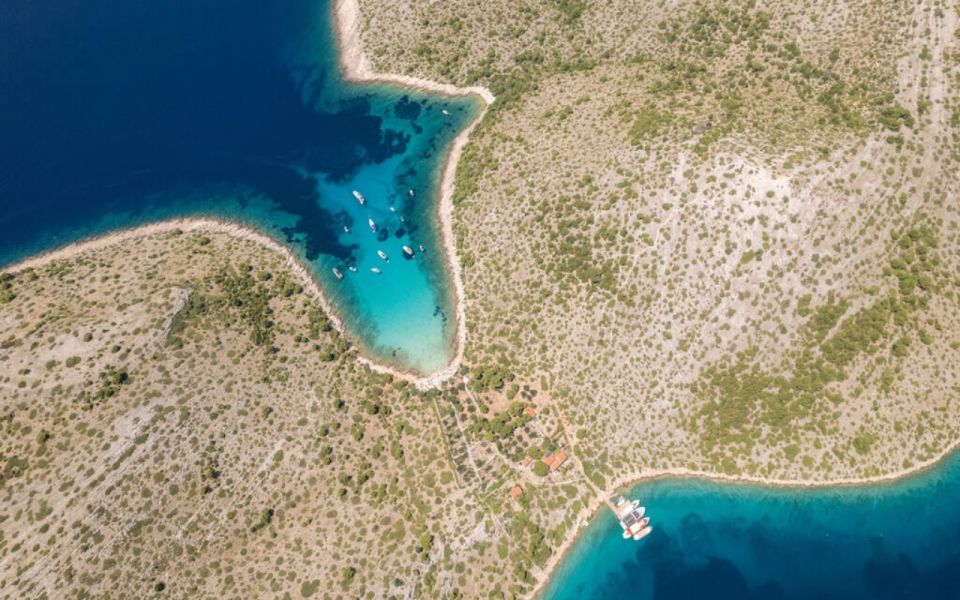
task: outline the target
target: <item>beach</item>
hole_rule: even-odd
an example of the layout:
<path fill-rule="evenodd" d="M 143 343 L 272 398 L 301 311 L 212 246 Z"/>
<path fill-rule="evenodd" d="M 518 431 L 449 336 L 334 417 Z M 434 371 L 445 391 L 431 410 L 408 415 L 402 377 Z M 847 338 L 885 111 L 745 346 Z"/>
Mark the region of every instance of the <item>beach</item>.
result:
<path fill-rule="evenodd" d="M 288 269 L 302 284 L 306 292 L 318 302 L 328 317 L 335 330 L 342 336 L 350 340 L 354 339 L 343 325 L 325 294 L 308 270 L 289 248 L 272 238 L 249 227 L 223 219 L 200 217 L 167 220 L 112 232 L 77 242 L 31 257 L 19 262 L 3 267 L 2 272 L 16 273 L 29 269 L 37 269 L 57 261 L 73 259 L 91 251 L 141 238 L 178 232 L 187 233 L 218 233 L 254 242 L 282 256 Z M 441 374 L 421 376 L 379 363 L 358 353 L 357 360 L 376 372 L 388 374 L 411 383 L 422 389 L 429 389 L 438 385 L 455 373 L 455 369 L 448 374 L 446 370 Z"/>
<path fill-rule="evenodd" d="M 466 341 L 466 327 L 465 294 L 462 275 L 452 228 L 454 184 L 457 164 L 472 131 L 484 117 L 488 106 L 494 102 L 494 95 L 484 87 L 461 88 L 405 75 L 376 73 L 364 51 L 361 36 L 362 19 L 358 0 L 336 0 L 334 4 L 334 20 L 339 48 L 339 62 L 343 77 L 348 81 L 359 82 L 381 82 L 416 88 L 432 93 L 458 96 L 474 94 L 484 101 L 483 108 L 470 125 L 455 138 L 444 161 L 441 178 L 438 184 L 437 216 L 444 253 L 444 263 L 453 287 L 453 302 L 456 310 L 454 355 L 450 363 L 438 372 L 417 380 L 416 384 L 422 388 L 432 388 L 451 378 L 459 369 L 462 362 Z"/>

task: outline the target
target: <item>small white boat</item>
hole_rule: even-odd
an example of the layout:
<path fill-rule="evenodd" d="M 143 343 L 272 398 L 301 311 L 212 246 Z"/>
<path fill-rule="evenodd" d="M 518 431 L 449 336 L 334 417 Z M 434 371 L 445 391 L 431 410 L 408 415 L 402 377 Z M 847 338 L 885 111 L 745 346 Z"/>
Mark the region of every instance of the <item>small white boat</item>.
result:
<path fill-rule="evenodd" d="M 415 195 L 415 192 L 412 188 L 408 190 L 409 196 L 412 197 Z"/>
<path fill-rule="evenodd" d="M 615 508 L 619 508 L 624 504 L 625 500 L 623 496 L 619 496 L 615 502 Z"/>
<path fill-rule="evenodd" d="M 377 231 L 377 227 L 376 223 L 371 219 L 373 218 L 368 218 L 368 224 L 371 230 L 371 231 L 375 232 Z"/>
<path fill-rule="evenodd" d="M 352 272 L 357 272 L 357 267 L 352 265 L 347 268 Z"/>
<path fill-rule="evenodd" d="M 639 541 L 648 535 L 653 531 L 653 526 L 647 526 L 632 537 L 635 541 Z"/>
<path fill-rule="evenodd" d="M 365 205 L 366 201 L 364 196 L 358 191 L 353 189 L 352 193 L 353 195 L 360 204 L 361 205 Z"/>
<path fill-rule="evenodd" d="M 381 250 L 377 250 L 377 253 L 380 258 L 386 261 L 390 261 L 388 256 L 385 252 Z"/>
<path fill-rule="evenodd" d="M 350 229 L 346 226 L 343 226 L 343 230 L 345 233 L 349 233 Z"/>
<path fill-rule="evenodd" d="M 389 209 L 391 213 L 395 213 L 396 211 L 395 207 L 394 206 L 390 206 Z"/>
<path fill-rule="evenodd" d="M 421 244 L 420 243 L 419 248 L 420 252 L 424 252 L 425 250 L 424 246 Z"/>
<path fill-rule="evenodd" d="M 448 111 L 445 109 L 443 109 L 442 112 L 443 115 L 448 116 L 450 115 L 449 111 Z"/>
<path fill-rule="evenodd" d="M 374 267 L 370 270 L 375 274 L 380 274 L 381 272 L 380 268 Z"/>
<path fill-rule="evenodd" d="M 405 219 L 403 215 L 399 215 L 401 216 L 399 217 L 401 222 L 405 222 Z"/>
<path fill-rule="evenodd" d="M 337 268 L 335 267 L 331 269 L 334 275 L 335 275 L 338 280 L 343 279 L 343 273 Z"/>
<path fill-rule="evenodd" d="M 413 257 L 414 253 L 413 249 L 408 246 L 404 245 L 402 248 L 403 252 L 407 254 L 408 256 Z"/>

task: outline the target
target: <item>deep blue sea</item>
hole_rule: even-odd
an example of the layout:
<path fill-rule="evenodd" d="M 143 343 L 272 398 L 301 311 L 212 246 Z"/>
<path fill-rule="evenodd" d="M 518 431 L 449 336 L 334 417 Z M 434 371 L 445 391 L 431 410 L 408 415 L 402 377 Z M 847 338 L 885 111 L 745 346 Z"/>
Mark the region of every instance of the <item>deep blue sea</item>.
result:
<path fill-rule="evenodd" d="M 339 76 L 329 0 L 5 0 L 0 3 L 0 266 L 92 235 L 175 216 L 207 215 L 231 219 L 254 227 L 290 246 L 307 264 L 332 299 L 349 332 L 368 352 L 402 367 L 428 373 L 444 366 L 450 357 L 455 319 L 435 221 L 436 186 L 451 139 L 476 116 L 480 100 L 428 95 L 389 85 L 346 85 Z M 369 202 L 362 208 L 350 193 L 357 188 Z M 416 250 L 415 259 L 404 259 L 403 244 Z M 333 266 L 345 273 L 342 281 L 335 280 Z M 368 228 L 368 217 L 377 224 L 377 234 Z"/>
<path fill-rule="evenodd" d="M 955 453 L 934 469 L 901 481 L 871 486 L 803 490 L 714 483 L 691 479 L 676 479 L 640 484 L 626 494 L 645 505 L 655 531 L 639 542 L 622 540 L 620 527 L 607 509 L 586 528 L 542 597 L 552 600 L 627 599 L 832 599 L 843 600 L 909 598 L 960 599 L 960 455 Z"/>

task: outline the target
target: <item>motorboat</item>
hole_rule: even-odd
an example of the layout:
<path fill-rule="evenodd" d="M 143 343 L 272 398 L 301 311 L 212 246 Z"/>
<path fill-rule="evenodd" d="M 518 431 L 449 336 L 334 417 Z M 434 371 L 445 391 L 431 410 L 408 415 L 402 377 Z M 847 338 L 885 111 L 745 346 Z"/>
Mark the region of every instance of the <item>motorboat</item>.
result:
<path fill-rule="evenodd" d="M 353 195 L 360 204 L 361 205 L 365 205 L 366 201 L 364 196 L 358 191 L 353 189 L 352 193 Z"/>
<path fill-rule="evenodd" d="M 626 501 L 621 497 L 616 501 L 614 510 L 623 531 L 622 537 L 625 539 L 641 539 L 637 537 L 650 522 L 650 518 L 644 516 L 646 507 L 640 506 L 639 500 Z"/>

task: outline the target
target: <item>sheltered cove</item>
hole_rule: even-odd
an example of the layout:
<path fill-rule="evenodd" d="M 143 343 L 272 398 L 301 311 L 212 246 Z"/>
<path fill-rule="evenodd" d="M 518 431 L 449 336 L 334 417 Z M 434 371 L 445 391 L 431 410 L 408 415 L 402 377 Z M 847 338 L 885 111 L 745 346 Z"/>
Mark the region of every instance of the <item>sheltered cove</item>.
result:
<path fill-rule="evenodd" d="M 439 233 L 444 251 L 443 261 L 446 273 L 452 285 L 451 296 L 456 312 L 453 354 L 447 366 L 434 373 L 419 374 L 397 368 L 361 354 L 357 358 L 376 372 L 389 374 L 409 382 L 421 389 L 434 388 L 455 375 L 461 365 L 466 334 L 463 284 L 452 231 L 452 201 L 457 163 L 473 129 L 484 116 L 487 106 L 495 100 L 492 93 L 481 87 L 463 89 L 411 77 L 375 73 L 364 55 L 359 37 L 360 15 L 357 0 L 336 0 L 332 6 L 338 49 L 338 64 L 344 80 L 355 83 L 383 83 L 416 89 L 431 93 L 452 96 L 475 95 L 484 101 L 483 108 L 470 125 L 458 134 L 447 151 L 437 186 L 436 211 Z M 4 271 L 17 271 L 78 255 L 89 249 L 99 248 L 134 238 L 178 230 L 189 231 L 212 231 L 254 241 L 282 255 L 291 270 L 318 301 L 338 332 L 348 339 L 356 340 L 346 329 L 318 282 L 289 248 L 271 237 L 252 228 L 226 219 L 200 217 L 166 220 L 107 233 L 51 250 L 4 267 Z"/>

